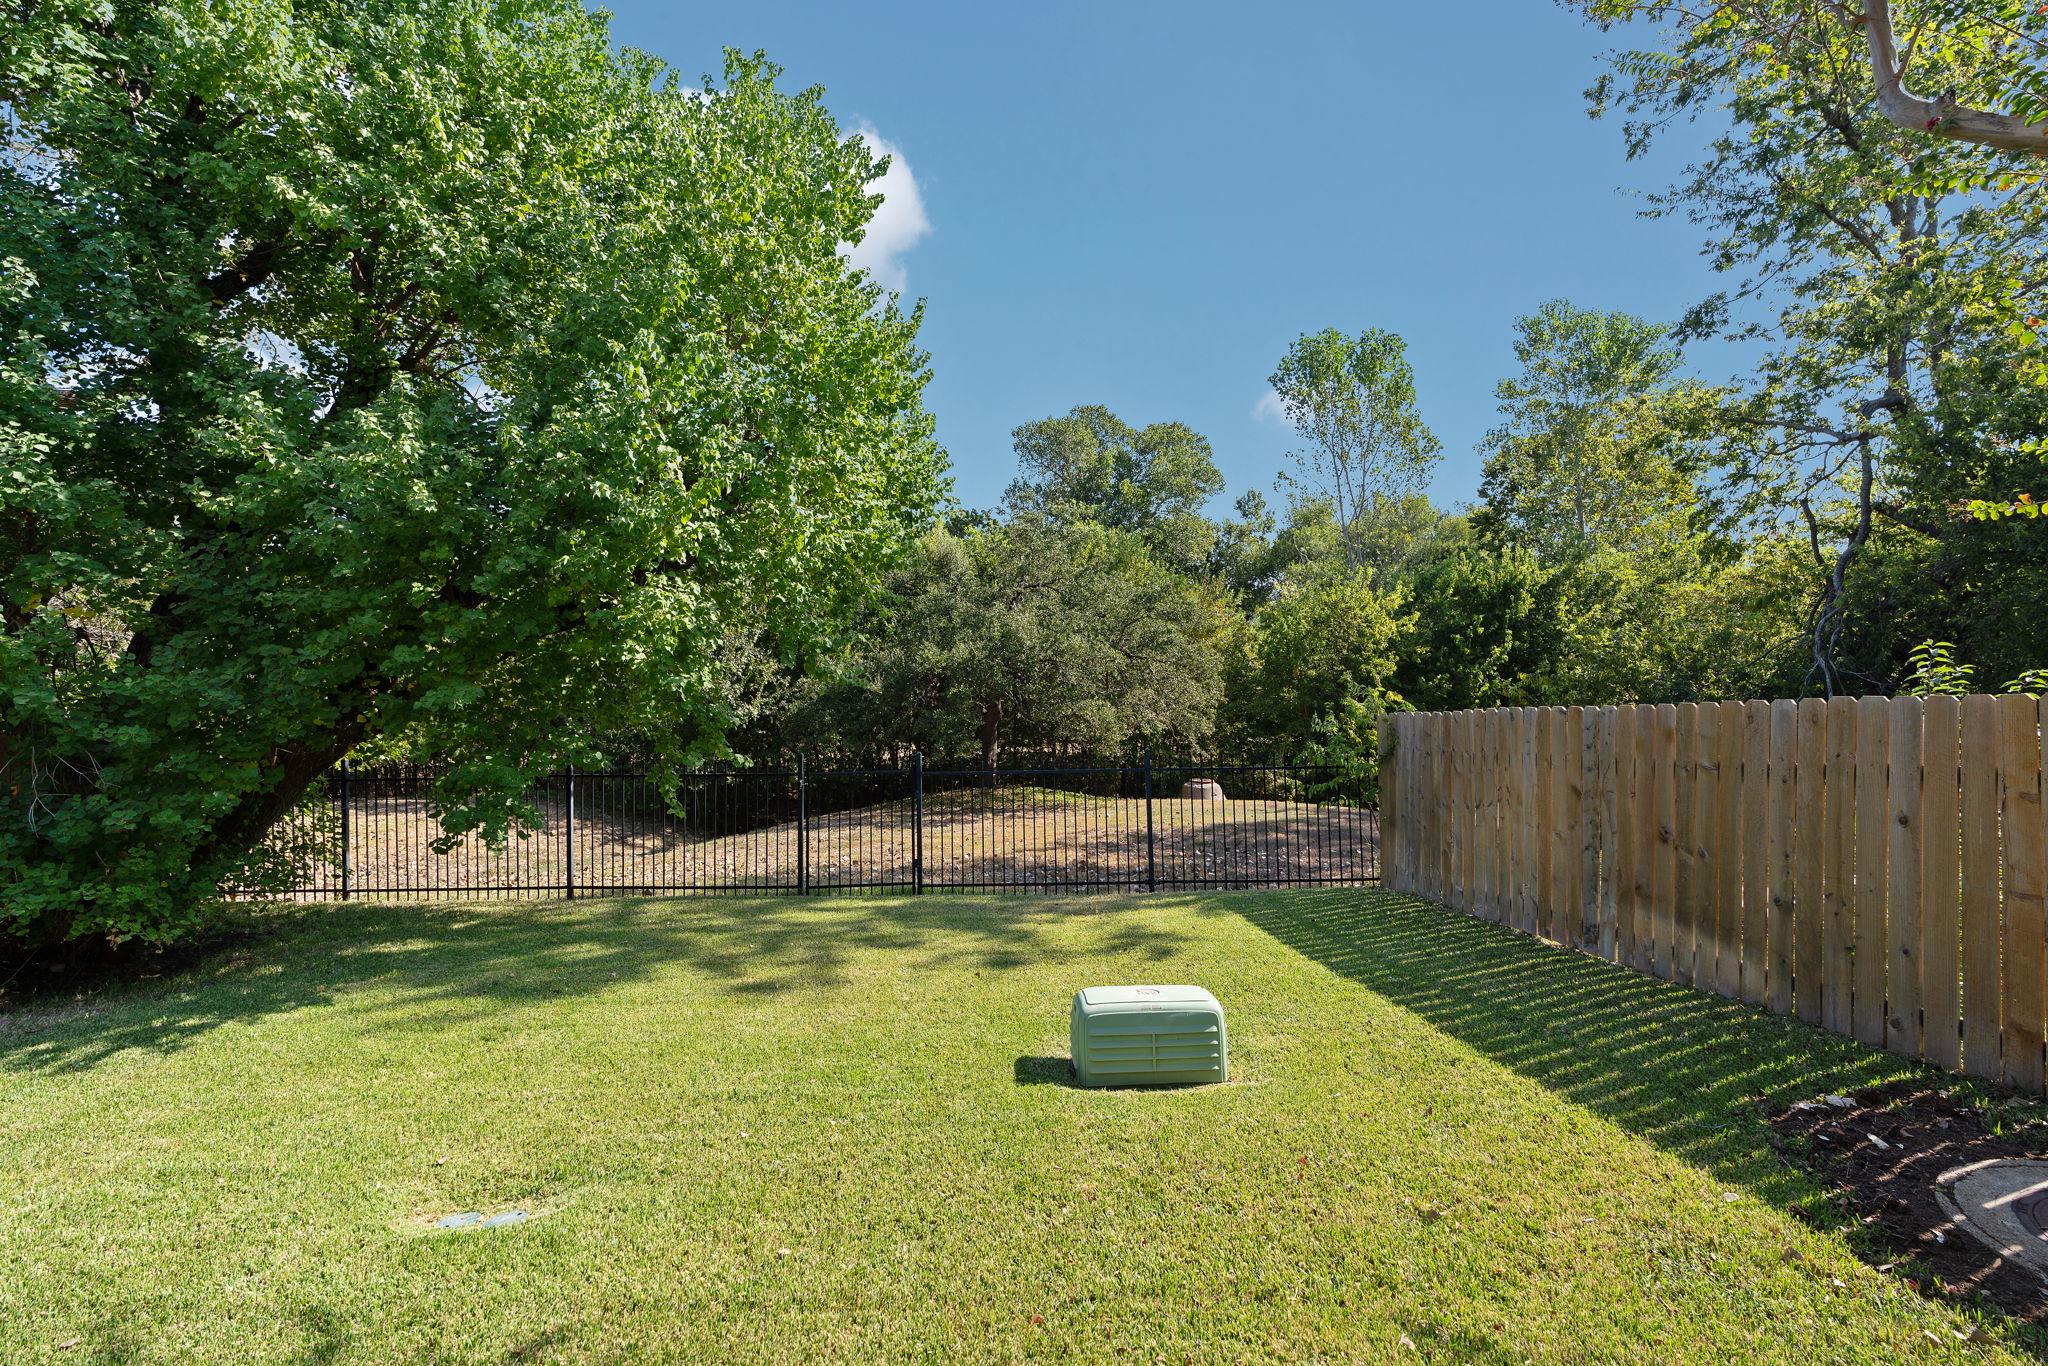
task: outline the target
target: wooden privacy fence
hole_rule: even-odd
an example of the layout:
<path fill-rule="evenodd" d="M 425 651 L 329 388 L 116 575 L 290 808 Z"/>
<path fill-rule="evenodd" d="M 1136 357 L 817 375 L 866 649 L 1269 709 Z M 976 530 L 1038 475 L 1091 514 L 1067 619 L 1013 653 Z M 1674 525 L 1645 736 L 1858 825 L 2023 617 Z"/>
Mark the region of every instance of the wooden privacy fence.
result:
<path fill-rule="evenodd" d="M 1685 985 L 1716 991 L 1945 1067 L 2041 1091 L 2048 998 L 2048 815 L 2043 812 L 2042 704 L 2034 697 L 1979 695 L 1494 710 L 1393 715 L 1381 723 L 1384 884 Z"/>

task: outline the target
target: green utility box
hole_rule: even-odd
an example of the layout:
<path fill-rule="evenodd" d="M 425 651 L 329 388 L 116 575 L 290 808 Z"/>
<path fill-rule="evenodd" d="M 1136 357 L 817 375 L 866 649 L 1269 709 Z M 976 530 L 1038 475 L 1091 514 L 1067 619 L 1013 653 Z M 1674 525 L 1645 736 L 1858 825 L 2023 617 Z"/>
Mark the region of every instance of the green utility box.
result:
<path fill-rule="evenodd" d="M 1227 1039 L 1223 1009 L 1212 993 L 1196 986 L 1095 986 L 1075 993 L 1071 1014 L 1071 1049 L 1077 1082 L 1085 1087 L 1223 1082 L 1227 1079 Z"/>

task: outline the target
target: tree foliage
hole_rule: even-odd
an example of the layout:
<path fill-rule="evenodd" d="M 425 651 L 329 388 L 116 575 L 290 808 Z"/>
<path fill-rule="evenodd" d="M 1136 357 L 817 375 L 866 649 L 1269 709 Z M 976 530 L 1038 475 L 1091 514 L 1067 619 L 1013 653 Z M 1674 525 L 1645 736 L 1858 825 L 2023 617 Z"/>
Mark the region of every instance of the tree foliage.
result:
<path fill-rule="evenodd" d="M 1553 686 L 1567 642 L 1559 572 L 1545 567 L 1528 550 L 1466 545 L 1429 557 L 1408 580 L 1408 601 L 1415 625 L 1412 637 L 1404 643 L 1392 684 L 1407 703 L 1422 710 L 1447 710 L 1536 704 L 1565 700 Z"/>
<path fill-rule="evenodd" d="M 1226 722 L 1239 756 L 1289 760 L 1314 743 L 1328 743 L 1334 728 L 1345 742 L 1358 743 L 1384 706 L 1384 688 L 1394 671 L 1404 633 L 1413 625 L 1399 594 L 1380 589 L 1362 575 L 1332 573 L 1286 586 L 1258 612 L 1229 685 Z"/>
<path fill-rule="evenodd" d="M 1906 674 L 1909 646 L 1925 637 L 1955 635 L 1974 656 L 2015 668 L 2048 655 L 2048 623 L 2024 605 L 2048 597 L 2048 563 L 2028 545 L 2023 528 L 1956 515 L 1971 500 L 2048 494 L 2048 373 L 2038 335 L 2048 203 L 2038 179 L 1985 175 L 1989 152 L 1900 127 L 1885 113 L 1862 36 L 1831 7 L 1772 0 L 1696 11 L 1670 5 L 1588 5 L 1597 18 L 1637 12 L 1665 21 L 1660 49 L 1621 54 L 1615 74 L 1592 91 L 1596 111 L 1623 110 L 1634 150 L 1694 116 L 1722 109 L 1729 124 L 1677 186 L 1653 200 L 1656 212 L 1687 215 L 1707 231 L 1709 257 L 1742 284 L 1694 310 L 1681 330 L 1687 337 L 1721 333 L 1754 340 L 1765 359 L 1719 406 L 1724 429 L 1750 438 L 1727 442 L 1726 478 L 1748 506 L 1789 510 L 1811 551 L 1807 666 L 1782 687 L 1886 691 Z M 1956 37 L 1957 6 L 1912 10 L 1924 36 L 1913 62 L 1927 89 L 1973 90 L 2007 79 L 2012 51 Z"/>
<path fill-rule="evenodd" d="M 1330 502 L 1352 568 L 1364 567 L 1365 546 L 1357 528 L 1370 507 L 1381 499 L 1398 499 L 1417 492 L 1441 455 L 1441 445 L 1422 420 L 1416 402 L 1413 374 L 1402 338 L 1379 329 L 1366 329 L 1353 338 L 1330 329 L 1296 339 L 1268 381 L 1305 446 L 1295 453 L 1310 491 Z"/>
<path fill-rule="evenodd" d="M 250 850 L 318 773 L 366 739 L 405 734 L 452 762 L 440 799 L 452 828 L 505 831 L 534 770 L 560 760 L 563 717 L 664 733 L 668 761 L 715 749 L 725 721 L 716 647 L 746 630 L 789 659 L 826 646 L 936 503 L 940 468 L 924 413 L 916 324 L 837 254 L 864 230 L 880 165 L 807 94 L 782 93 L 765 62 L 737 58 L 701 93 L 609 41 L 603 21 L 569 0 L 399 0 L 88 5 L 61 0 L 16 9 L 0 45 L 0 93 L 16 120 L 0 186 L 0 925 L 20 935 L 174 936 L 218 885 L 248 875 Z"/>
<path fill-rule="evenodd" d="M 1158 562 L 1135 532 L 1027 513 L 961 537 L 939 529 L 925 535 L 916 558 L 894 577 L 870 646 L 856 657 L 844 682 L 826 688 L 797 727 L 797 736 L 814 744 L 905 746 L 948 757 L 974 753 L 984 768 L 995 769 L 1005 748 L 1022 745 L 1077 746 L 1109 754 L 1135 743 L 1172 739 L 1184 745 L 1205 740 L 1214 726 L 1220 677 L 1216 636 L 1228 628 L 1227 614 L 1194 583 Z"/>
<path fill-rule="evenodd" d="M 1224 486 L 1207 439 L 1181 422 L 1160 422 L 1135 430 L 1104 407 L 1084 404 L 1063 417 L 1046 418 L 1019 426 L 1012 435 L 1021 473 L 1006 493 L 1006 502 L 1017 509 L 1128 531 L 1142 538 L 1157 557 L 1185 571 L 1199 565 L 1209 553 L 1217 532 L 1202 511 L 1204 503 Z"/>

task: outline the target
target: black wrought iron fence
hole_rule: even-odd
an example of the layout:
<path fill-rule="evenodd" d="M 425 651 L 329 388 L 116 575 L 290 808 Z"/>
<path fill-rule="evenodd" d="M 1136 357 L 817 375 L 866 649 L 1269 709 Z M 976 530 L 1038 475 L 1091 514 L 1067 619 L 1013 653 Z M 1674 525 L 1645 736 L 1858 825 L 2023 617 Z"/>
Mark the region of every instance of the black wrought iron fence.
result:
<path fill-rule="evenodd" d="M 337 769 L 299 815 L 295 837 L 317 827 L 324 855 L 286 896 L 311 900 L 354 897 L 624 894 L 983 890 L 1116 891 L 1375 882 L 1379 876 L 1378 824 L 1365 775 L 1336 767 L 1157 765 L 1004 769 L 929 768 L 917 755 L 902 767 L 756 770 L 686 774 L 666 793 L 645 773 L 568 771 L 548 776 L 532 790 L 533 826 L 494 848 L 478 837 L 447 838 L 430 810 L 435 774 Z"/>

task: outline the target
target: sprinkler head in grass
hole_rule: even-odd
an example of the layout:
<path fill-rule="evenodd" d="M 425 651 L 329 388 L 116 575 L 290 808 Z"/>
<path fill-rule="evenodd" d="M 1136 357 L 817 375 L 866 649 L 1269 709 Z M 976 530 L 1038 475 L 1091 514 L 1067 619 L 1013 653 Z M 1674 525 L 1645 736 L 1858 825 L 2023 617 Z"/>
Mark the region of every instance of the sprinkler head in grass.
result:
<path fill-rule="evenodd" d="M 531 1217 L 527 1210 L 515 1209 L 487 1217 L 477 1211 L 460 1212 L 443 1217 L 434 1224 L 435 1229 L 490 1228 L 503 1227 L 523 1222 Z"/>

